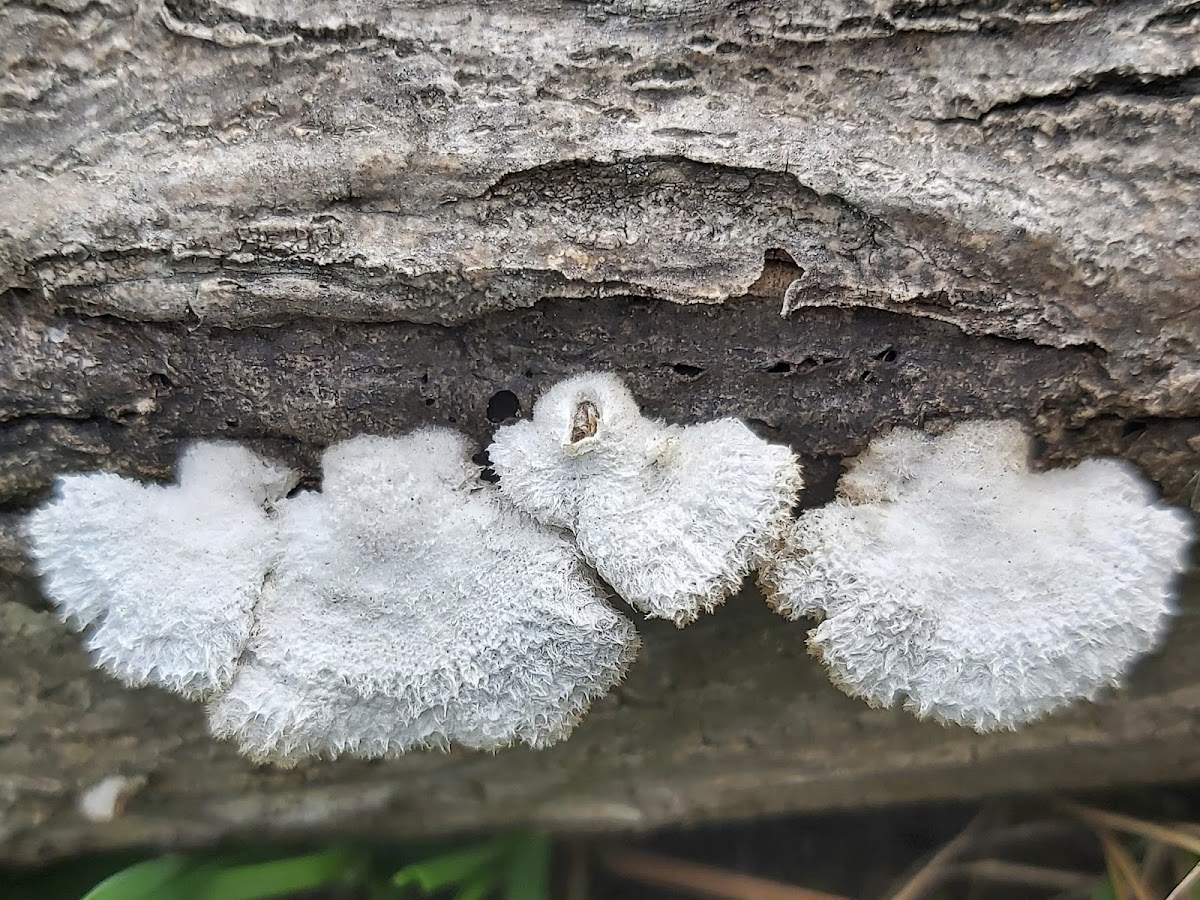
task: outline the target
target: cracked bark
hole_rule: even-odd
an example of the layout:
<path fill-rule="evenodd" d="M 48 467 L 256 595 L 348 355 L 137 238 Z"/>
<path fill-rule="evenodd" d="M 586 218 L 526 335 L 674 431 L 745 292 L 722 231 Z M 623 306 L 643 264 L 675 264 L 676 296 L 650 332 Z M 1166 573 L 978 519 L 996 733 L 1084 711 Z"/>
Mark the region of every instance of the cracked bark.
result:
<path fill-rule="evenodd" d="M 152 691 L 130 692 L 89 671 L 76 637 L 55 625 L 26 585 L 17 522 L 58 472 L 94 468 L 166 478 L 180 442 L 198 436 L 232 436 L 307 469 L 331 439 L 440 422 L 487 441 L 489 400 L 511 390 L 522 408 L 558 377 L 597 365 L 623 372 L 649 411 L 681 422 L 734 414 L 805 455 L 820 502 L 843 459 L 891 424 L 937 425 L 973 416 L 1017 416 L 1038 434 L 1046 466 L 1109 453 L 1133 460 L 1176 502 L 1200 511 L 1200 179 L 1193 147 L 1200 122 L 1200 16 L 1194 3 L 832 1 L 801 10 L 773 1 L 536 2 L 504 9 L 478 2 L 325 3 L 314 0 L 44 0 L 0 6 L 0 566 L 17 576 L 0 606 L 0 859 L 31 861 L 92 848 L 355 830 L 404 835 L 537 821 L 573 829 L 638 828 L 705 817 L 1200 775 L 1197 603 L 1188 599 L 1170 644 L 1121 695 L 1016 734 L 986 738 L 863 707 L 839 695 L 803 651 L 804 628 L 773 619 L 751 595 L 685 632 L 645 625 L 646 648 L 627 685 L 602 703 L 566 745 L 544 753 L 416 755 L 382 765 L 318 764 L 290 774 L 253 768 L 204 735 L 200 709 Z M 114 823 L 89 823 L 75 808 L 80 792 L 112 773 L 146 781 Z"/>

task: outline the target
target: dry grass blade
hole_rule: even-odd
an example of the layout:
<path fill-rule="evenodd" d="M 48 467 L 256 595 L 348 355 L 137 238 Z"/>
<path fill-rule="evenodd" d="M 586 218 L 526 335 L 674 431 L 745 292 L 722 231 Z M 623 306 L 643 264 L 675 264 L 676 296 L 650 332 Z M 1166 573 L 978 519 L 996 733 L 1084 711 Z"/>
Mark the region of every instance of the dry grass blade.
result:
<path fill-rule="evenodd" d="M 953 839 L 936 852 L 931 858 L 896 891 L 891 894 L 889 900 L 917 900 L 947 875 L 952 862 L 973 843 L 987 815 L 987 811 L 982 811 Z"/>
<path fill-rule="evenodd" d="M 1142 860 L 1140 869 L 1142 880 L 1149 885 L 1156 885 L 1163 880 L 1162 877 L 1171 860 L 1172 854 L 1177 852 L 1174 848 L 1160 841 L 1150 843 Z"/>
<path fill-rule="evenodd" d="M 1200 823 L 1186 822 L 1171 822 L 1169 826 L 1185 833 L 1200 837 Z"/>
<path fill-rule="evenodd" d="M 1185 877 L 1179 883 L 1166 898 L 1166 900 L 1190 900 L 1191 896 L 1200 888 L 1200 863 L 1197 863 Z"/>
<path fill-rule="evenodd" d="M 982 859 L 955 865 L 951 871 L 955 874 L 1010 885 L 1020 885 L 1064 892 L 1090 891 L 1096 880 L 1095 874 L 1078 872 L 993 859 Z"/>
<path fill-rule="evenodd" d="M 1024 822 L 997 828 L 979 835 L 974 844 L 975 848 L 981 852 L 995 853 L 1015 845 L 1019 846 L 1033 842 L 1041 844 L 1074 836 L 1080 837 L 1092 835 L 1090 829 L 1075 818 L 1055 818 Z"/>
<path fill-rule="evenodd" d="M 1150 822 L 1125 815 L 1092 808 L 1068 801 L 1060 801 L 1059 805 L 1068 812 L 1076 816 L 1095 828 L 1106 829 L 1139 835 L 1153 841 L 1161 841 L 1200 855 L 1200 837 L 1182 829 Z"/>
<path fill-rule="evenodd" d="M 600 851 L 599 860 L 610 872 L 628 879 L 652 885 L 671 888 L 721 900 L 848 900 L 848 898 L 807 889 L 709 866 L 638 850 L 619 848 L 609 848 Z"/>
<path fill-rule="evenodd" d="M 1130 896 L 1135 900 L 1154 900 L 1153 894 L 1142 880 L 1136 863 L 1125 848 L 1117 840 L 1112 832 L 1106 829 L 1097 829 L 1097 835 L 1101 843 L 1114 889 L 1119 898 L 1123 896 Z M 1125 887 L 1130 891 L 1127 895 Z"/>
<path fill-rule="evenodd" d="M 1109 845 L 1105 844 L 1103 837 L 1101 837 L 1101 842 L 1104 849 L 1104 854 L 1107 872 L 1113 895 L 1116 900 L 1130 900 L 1119 868 L 1114 858 L 1109 852 Z"/>

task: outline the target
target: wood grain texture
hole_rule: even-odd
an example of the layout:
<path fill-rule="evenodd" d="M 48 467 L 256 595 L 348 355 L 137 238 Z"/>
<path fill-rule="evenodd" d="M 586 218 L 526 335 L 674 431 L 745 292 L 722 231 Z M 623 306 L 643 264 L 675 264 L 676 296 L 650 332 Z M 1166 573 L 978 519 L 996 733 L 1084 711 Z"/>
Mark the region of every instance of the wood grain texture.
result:
<path fill-rule="evenodd" d="M 85 656 L 49 615 L 12 602 L 1 607 L 0 735 L 6 740 L 0 772 L 6 861 L 33 861 L 86 850 L 143 845 L 202 845 L 216 840 L 355 835 L 391 838 L 531 824 L 572 832 L 640 830 L 680 822 L 1004 793 L 1200 778 L 1200 654 L 1200 594 L 1194 584 L 1165 651 L 1141 665 L 1129 690 L 1014 733 L 980 736 L 966 729 L 919 722 L 903 711 L 874 710 L 837 692 L 804 645 L 805 628 L 770 614 L 760 596 L 747 591 L 716 614 L 680 632 L 660 621 L 643 624 L 644 650 L 625 684 L 600 702 L 568 742 L 545 751 L 417 753 L 386 763 L 318 762 L 285 772 L 256 767 L 206 736 L 201 707 L 154 690 L 130 692 L 90 670 Z M 113 773 L 147 781 L 114 822 L 87 822 L 78 809 L 79 795 Z"/>
<path fill-rule="evenodd" d="M 237 836 L 437 833 L 535 821 L 571 830 L 638 828 L 724 816 L 1200 775 L 1200 620 L 1191 598 L 1168 646 L 1120 697 L 1012 735 L 982 737 L 867 708 L 838 694 L 803 648 L 804 627 L 775 620 L 751 594 L 684 632 L 647 623 L 643 659 L 566 745 L 544 753 L 416 754 L 395 762 L 318 764 L 288 773 L 254 768 L 206 737 L 200 709 L 153 691 L 128 692 L 99 675 L 26 587 L 19 517 L 61 471 L 99 469 L 166 479 L 181 442 L 200 436 L 234 437 L 304 468 L 311 480 L 321 447 L 351 433 L 398 433 L 422 423 L 453 424 L 486 445 L 490 397 L 512 390 L 523 412 L 557 378 L 597 366 L 621 371 L 649 412 L 683 423 L 732 414 L 803 454 L 811 474 L 810 503 L 827 498 L 841 461 L 894 423 L 936 428 L 969 417 L 1016 416 L 1037 435 L 1042 466 L 1113 453 L 1135 462 L 1175 502 L 1200 512 L 1200 14 L 1184 2 L 843 0 L 798 5 L 770 0 L 546 0 L 517 4 L 357 0 L 6 0 L 0 9 L 0 523 L 0 613 L 0 861 L 33 861 L 99 847 L 206 842 Z M 114 823 L 90 823 L 76 810 L 80 792 L 112 773 L 147 780 Z"/>

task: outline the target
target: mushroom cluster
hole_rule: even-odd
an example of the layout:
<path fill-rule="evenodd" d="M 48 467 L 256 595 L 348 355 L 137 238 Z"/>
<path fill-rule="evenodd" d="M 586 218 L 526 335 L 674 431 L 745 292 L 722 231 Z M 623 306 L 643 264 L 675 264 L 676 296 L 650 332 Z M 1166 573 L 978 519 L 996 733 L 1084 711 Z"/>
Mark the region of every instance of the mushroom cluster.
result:
<path fill-rule="evenodd" d="M 628 388 L 613 375 L 566 379 L 540 398 L 530 419 L 500 428 L 489 451 L 500 484 L 484 483 L 462 434 L 430 427 L 397 438 L 359 437 L 332 446 L 323 454 L 321 489 L 296 491 L 297 474 L 231 443 L 200 441 L 182 455 L 175 485 L 147 485 L 104 473 L 62 476 L 52 499 L 27 517 L 27 536 L 48 595 L 63 620 L 82 631 L 98 666 L 130 685 L 155 685 L 205 702 L 211 730 L 253 759 L 289 763 L 314 755 L 392 756 L 414 748 L 547 746 L 567 737 L 593 702 L 619 682 L 638 652 L 634 624 L 609 605 L 606 585 L 640 613 L 685 625 L 720 605 L 755 570 L 772 606 L 787 618 L 819 617 L 808 642 L 841 688 L 880 707 L 902 702 L 918 714 L 985 730 L 1017 726 L 1115 684 L 1161 640 L 1172 611 L 1173 584 L 1192 536 L 1191 518 L 1156 501 L 1147 482 L 1122 462 L 1093 460 L 1068 470 L 1032 473 L 1026 434 L 1013 422 L 968 422 L 937 438 L 898 428 L 851 462 L 832 504 L 793 514 L 802 480 L 798 457 L 731 418 L 681 428 L 644 417 Z"/>
<path fill-rule="evenodd" d="M 424 429 L 401 438 L 360 437 L 329 447 L 322 459 L 322 489 L 285 496 L 297 477 L 239 447 L 213 442 L 194 445 L 183 457 L 176 486 L 147 486 L 102 473 L 61 478 L 55 499 L 30 517 L 27 528 L 50 596 L 67 622 L 89 630 L 88 645 L 101 667 L 132 685 L 152 684 L 206 701 L 212 733 L 233 739 L 253 759 L 287 762 L 314 755 L 390 756 L 415 747 L 463 746 L 490 750 L 519 741 L 539 748 L 567 736 L 592 702 L 620 680 L 639 648 L 633 624 L 611 608 L 570 542 L 501 502 L 497 489 L 480 481 L 464 437 L 446 429 Z"/>

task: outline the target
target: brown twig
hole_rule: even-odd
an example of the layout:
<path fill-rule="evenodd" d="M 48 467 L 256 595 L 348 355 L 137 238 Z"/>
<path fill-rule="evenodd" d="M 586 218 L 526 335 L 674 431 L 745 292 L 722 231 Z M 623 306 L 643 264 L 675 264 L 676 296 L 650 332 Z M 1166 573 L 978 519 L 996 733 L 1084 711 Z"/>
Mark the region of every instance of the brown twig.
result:
<path fill-rule="evenodd" d="M 1168 825 L 1175 829 L 1194 836 L 1200 837 L 1200 823 L 1186 822 L 1172 822 Z"/>
<path fill-rule="evenodd" d="M 1174 851 L 1172 847 L 1160 841 L 1153 841 L 1149 845 L 1142 860 L 1140 871 L 1142 880 L 1148 885 L 1156 885 L 1162 880 L 1161 876 L 1171 860 L 1171 856 Z"/>
<path fill-rule="evenodd" d="M 977 850 L 994 853 L 1003 848 L 1036 841 L 1042 843 L 1058 838 L 1073 836 L 1090 836 L 1090 830 L 1075 818 L 1056 818 L 1024 822 L 998 828 L 979 835 L 974 844 Z"/>
<path fill-rule="evenodd" d="M 622 848 L 608 848 L 600 851 L 599 860 L 611 873 L 642 883 L 671 888 L 721 900 L 849 900 L 841 896 L 824 893 L 710 866 L 638 850 Z"/>
<path fill-rule="evenodd" d="M 951 863 L 955 859 L 973 842 L 987 815 L 987 811 L 981 811 L 959 834 L 936 852 L 896 891 L 890 895 L 890 900 L 917 900 L 928 890 L 944 878 Z"/>
<path fill-rule="evenodd" d="M 1101 843 L 1114 889 L 1119 898 L 1125 895 L 1124 888 L 1129 888 L 1133 895 L 1133 900 L 1153 900 L 1151 892 L 1141 879 L 1137 865 L 1126 849 L 1119 842 L 1111 831 L 1097 827 L 1096 832 Z"/>
<path fill-rule="evenodd" d="M 1093 827 L 1135 834 L 1154 841 L 1161 841 L 1187 850 L 1200 856 L 1200 836 L 1193 835 L 1181 829 L 1142 820 L 1133 817 L 1085 806 L 1068 801 L 1060 801 L 1060 806 Z"/>
<path fill-rule="evenodd" d="M 1161 842 L 1200 855 L 1200 836 L 1193 833 L 1191 826 L 1164 825 L 1069 802 L 1061 802 L 1062 807 L 1089 824 L 1100 833 L 1104 829 L 1112 829 L 1138 835 L 1152 841 Z M 1184 887 L 1182 891 L 1178 885 L 1169 896 L 1177 900 L 1185 896 L 1190 887 Z M 1200 883 L 1200 878 L 1195 868 L 1184 879 L 1184 883 L 1196 876 L 1193 885 Z M 1136 890 L 1140 881 L 1131 883 L 1131 887 Z M 1106 859 L 1109 854 L 1106 847 Z M 1149 897 L 1148 890 L 1145 896 Z"/>
<path fill-rule="evenodd" d="M 1092 874 L 994 859 L 981 859 L 959 864 L 950 869 L 950 873 L 1000 883 L 1035 887 L 1063 892 L 1073 892 L 1089 890 L 1095 885 L 1096 877 Z"/>

